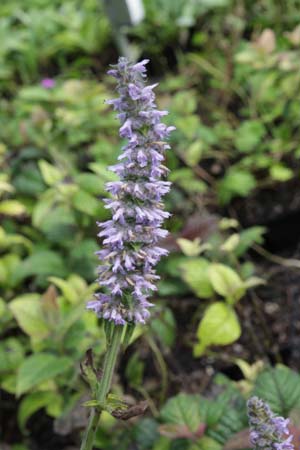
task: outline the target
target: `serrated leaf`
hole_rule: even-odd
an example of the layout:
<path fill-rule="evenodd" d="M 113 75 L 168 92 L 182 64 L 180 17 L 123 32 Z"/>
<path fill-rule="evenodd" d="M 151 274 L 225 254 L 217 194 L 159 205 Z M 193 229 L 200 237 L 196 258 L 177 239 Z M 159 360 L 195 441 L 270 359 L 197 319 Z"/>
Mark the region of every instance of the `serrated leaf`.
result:
<path fill-rule="evenodd" d="M 63 373 L 71 367 L 73 363 L 72 359 L 67 357 L 59 357 L 49 353 L 42 353 L 34 354 L 26 358 L 26 359 L 20 367 L 17 374 L 17 395 L 19 396 L 24 393 L 37 386 L 41 383 L 54 378 L 58 375 Z"/>
<path fill-rule="evenodd" d="M 201 356 L 209 345 L 227 345 L 233 343 L 240 337 L 241 331 L 240 325 L 234 309 L 229 305 L 222 302 L 216 302 L 207 308 L 197 330 L 197 336 L 200 342 L 194 346 L 194 355 L 197 357 Z"/>
<path fill-rule="evenodd" d="M 201 419 L 199 406 L 200 398 L 196 395 L 190 395 L 181 393 L 176 396 L 168 400 L 166 404 L 161 411 L 161 417 L 164 422 L 174 424 L 181 425 L 185 425 L 190 431 L 195 432 L 198 428 L 201 423 Z"/>
<path fill-rule="evenodd" d="M 297 406 L 300 407 L 300 378 L 299 374 L 284 366 L 281 365 L 274 368 L 269 369 L 262 372 L 258 375 L 252 395 L 256 395 L 266 401 L 274 412 L 287 418 L 291 410 Z"/>

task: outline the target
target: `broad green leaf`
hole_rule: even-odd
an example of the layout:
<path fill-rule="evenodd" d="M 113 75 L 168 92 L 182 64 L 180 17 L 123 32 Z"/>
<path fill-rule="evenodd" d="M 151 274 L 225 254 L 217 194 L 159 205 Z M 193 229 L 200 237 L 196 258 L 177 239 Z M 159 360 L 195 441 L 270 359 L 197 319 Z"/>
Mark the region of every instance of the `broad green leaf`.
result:
<path fill-rule="evenodd" d="M 201 423 L 201 418 L 199 406 L 200 400 L 199 396 L 181 393 L 176 396 L 168 400 L 166 404 L 161 411 L 161 417 L 164 422 L 174 424 L 187 426 L 190 431 L 196 431 Z"/>
<path fill-rule="evenodd" d="M 216 264 L 211 264 L 208 270 L 209 279 L 215 291 L 220 295 L 224 297 L 231 304 L 232 304 L 239 300 L 245 293 L 245 288 L 244 283 L 236 272 L 231 268 L 222 264 Z"/>
<path fill-rule="evenodd" d="M 59 357 L 49 353 L 41 353 L 33 354 L 27 358 L 20 367 L 17 374 L 17 395 L 19 396 L 24 393 L 37 386 L 41 383 L 54 378 L 59 375 L 67 371 L 72 366 L 73 362 L 71 358 L 65 357 Z"/>
<path fill-rule="evenodd" d="M 49 333 L 49 327 L 43 315 L 41 302 L 40 295 L 36 294 L 26 294 L 16 298 L 10 302 L 9 307 L 16 320 L 17 320 L 18 324 L 23 331 L 35 340 L 41 340 L 46 337 Z"/>
<path fill-rule="evenodd" d="M 141 450 L 148 450 L 152 449 L 159 436 L 158 431 L 158 426 L 157 422 L 153 419 L 149 417 L 139 420 L 133 430 L 133 434 L 135 438 L 137 444 L 137 448 Z"/>
<path fill-rule="evenodd" d="M 213 439 L 223 446 L 232 435 L 243 429 L 248 425 L 248 421 L 245 400 L 237 389 L 229 385 L 224 392 L 218 395 L 215 399 L 211 400 L 202 399 L 208 403 L 207 408 L 207 417 L 206 422 L 207 424 L 206 435 Z"/>
<path fill-rule="evenodd" d="M 201 298 L 210 298 L 214 292 L 209 278 L 208 271 L 210 264 L 206 259 L 202 258 L 195 258 L 187 260 L 181 265 L 182 271 L 182 276 L 184 280 L 191 288 L 196 295 Z"/>
<path fill-rule="evenodd" d="M 47 185 L 52 186 L 59 182 L 63 179 L 64 175 L 58 168 L 52 165 L 46 161 L 41 159 L 38 163 L 42 176 L 44 180 Z"/>
<path fill-rule="evenodd" d="M 258 375 L 252 395 L 255 395 L 265 400 L 274 412 L 284 416 L 284 417 L 288 417 L 291 410 L 295 408 L 300 409 L 300 375 L 287 367 L 279 364 L 276 368 L 271 368 L 264 371 Z"/>
<path fill-rule="evenodd" d="M 216 302 L 207 308 L 197 330 L 197 336 L 200 342 L 194 346 L 194 355 L 197 357 L 201 356 L 209 345 L 227 345 L 233 343 L 240 337 L 241 331 L 240 325 L 234 309 L 229 305 L 222 302 Z"/>
<path fill-rule="evenodd" d="M 56 396 L 55 392 L 51 391 L 41 391 L 35 392 L 30 394 L 23 398 L 19 405 L 18 414 L 18 423 L 20 428 L 24 433 L 26 424 L 29 418 L 38 410 L 47 406 L 52 402 L 56 400 Z"/>

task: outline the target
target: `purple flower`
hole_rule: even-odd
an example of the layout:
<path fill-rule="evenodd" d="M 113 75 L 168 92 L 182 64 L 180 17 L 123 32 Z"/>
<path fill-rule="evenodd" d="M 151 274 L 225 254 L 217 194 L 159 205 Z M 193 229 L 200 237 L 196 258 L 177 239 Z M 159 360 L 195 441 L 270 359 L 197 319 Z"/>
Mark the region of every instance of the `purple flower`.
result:
<path fill-rule="evenodd" d="M 92 310 L 100 317 L 122 325 L 129 322 L 144 323 L 150 317 L 149 308 L 153 306 L 148 300 L 152 292 L 156 290 L 156 283 L 159 278 L 156 274 L 154 267 L 162 257 L 169 253 L 158 245 L 160 240 L 166 237 L 167 233 L 161 226 L 169 214 L 163 210 L 162 197 L 170 190 L 170 183 L 160 179 L 168 174 L 168 170 L 162 163 L 166 149 L 170 148 L 165 140 L 173 129 L 160 122 L 161 118 L 166 115 L 168 111 L 160 111 L 156 108 L 154 89 L 156 85 L 145 86 L 147 59 L 133 65 L 125 58 L 119 58 L 118 63 L 108 73 L 118 80 L 117 90 L 120 97 L 106 101 L 118 112 L 117 116 L 121 124 L 119 132 L 120 136 L 128 141 L 118 159 L 119 163 L 109 168 L 120 177 L 119 181 L 106 183 L 106 189 L 112 197 L 104 200 L 106 208 L 111 211 L 111 219 L 98 225 L 100 229 L 98 236 L 103 239 L 103 248 L 97 253 L 101 263 L 98 269 L 98 282 L 105 292 L 96 294 L 95 299 L 88 303 L 88 309 Z"/>
<path fill-rule="evenodd" d="M 51 89 L 55 87 L 55 80 L 51 78 L 44 78 L 41 82 L 41 86 L 45 88 L 46 89 Z"/>
<path fill-rule="evenodd" d="M 268 405 L 262 400 L 256 397 L 251 397 L 247 404 L 250 429 L 250 441 L 255 450 L 294 450 L 294 447 L 292 443 L 293 437 L 290 433 L 288 427 L 289 419 L 284 419 L 283 417 L 277 416 L 273 413 Z"/>

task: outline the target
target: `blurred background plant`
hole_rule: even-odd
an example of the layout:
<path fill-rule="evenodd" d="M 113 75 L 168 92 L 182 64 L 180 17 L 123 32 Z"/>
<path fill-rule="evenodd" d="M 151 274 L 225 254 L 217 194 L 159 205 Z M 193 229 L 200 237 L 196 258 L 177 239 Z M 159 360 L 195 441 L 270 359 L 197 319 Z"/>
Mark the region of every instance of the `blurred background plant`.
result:
<path fill-rule="evenodd" d="M 162 275 L 152 320 L 144 331 L 138 329 L 124 355 L 114 391 L 126 393 L 129 403 L 136 397 L 148 400 L 151 416 L 134 421 L 134 426 L 116 425 L 114 417 L 104 415 L 97 443 L 98 449 L 179 450 L 248 448 L 245 433 L 238 436 L 239 448 L 229 440 L 247 426 L 245 399 L 252 392 L 270 402 L 273 410 L 283 415 L 296 414 L 300 401 L 298 374 L 282 365 L 272 369 L 269 364 L 284 363 L 298 371 L 299 291 L 298 273 L 300 205 L 299 189 L 300 128 L 299 124 L 300 78 L 300 10 L 298 1 L 249 0 L 144 0 L 146 19 L 128 31 L 129 42 L 139 50 L 139 57 L 151 57 L 150 74 L 160 84 L 157 90 L 159 107 L 171 110 L 167 122 L 177 125 L 167 162 L 173 187 L 166 203 L 173 215 L 168 222 L 170 236 L 162 243 L 171 253 L 158 269 Z M 26 0 L 2 0 L 0 7 L 0 119 L 0 287 L 0 373 L 2 425 L 0 445 L 12 450 L 68 448 L 79 443 L 79 432 L 84 428 L 87 414 L 80 405 L 86 400 L 87 388 L 79 367 L 88 349 L 93 347 L 97 365 L 104 351 L 103 331 L 92 314 L 83 307 L 95 289 L 96 251 L 101 243 L 96 241 L 96 220 L 105 220 L 107 212 L 102 203 L 105 182 L 115 177 L 107 168 L 118 156 L 117 120 L 103 101 L 113 95 L 111 82 L 106 75 L 108 64 L 116 61 L 118 53 L 105 8 L 100 0 Z"/>

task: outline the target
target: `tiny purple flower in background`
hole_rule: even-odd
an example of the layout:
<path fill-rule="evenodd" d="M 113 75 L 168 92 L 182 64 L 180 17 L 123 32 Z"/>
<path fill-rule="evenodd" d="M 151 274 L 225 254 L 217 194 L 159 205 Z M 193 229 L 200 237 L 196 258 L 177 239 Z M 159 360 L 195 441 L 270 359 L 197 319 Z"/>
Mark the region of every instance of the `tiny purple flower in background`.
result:
<path fill-rule="evenodd" d="M 153 268 L 167 251 L 159 247 L 158 242 L 167 235 L 167 231 L 161 228 L 162 222 L 170 216 L 164 209 L 161 199 L 170 190 L 170 183 L 162 180 L 169 171 L 162 163 L 165 151 L 170 147 L 165 141 L 174 127 L 169 127 L 159 121 L 168 112 L 157 110 L 153 90 L 156 85 L 145 86 L 146 69 L 147 59 L 133 65 L 125 58 L 121 57 L 118 62 L 108 73 L 117 79 L 119 98 L 110 100 L 106 103 L 113 105 L 121 124 L 119 132 L 121 137 L 127 139 L 127 143 L 122 149 L 118 164 L 109 168 L 119 176 L 120 180 L 107 183 L 106 188 L 112 197 L 105 200 L 106 206 L 111 211 L 112 219 L 98 224 L 101 230 L 98 236 L 103 237 L 103 249 L 97 252 L 102 263 L 99 268 L 99 285 L 105 288 L 105 293 L 96 294 L 96 299 L 88 303 L 88 308 L 96 312 L 98 316 L 122 325 L 128 322 L 143 323 L 150 317 L 149 309 L 152 305 L 148 300 L 151 293 L 157 289 L 155 284 L 159 278 Z"/>
<path fill-rule="evenodd" d="M 294 450 L 293 442 L 293 438 L 288 428 L 289 419 L 285 419 L 282 417 L 276 416 L 271 410 L 267 403 L 256 397 L 251 397 L 247 404 L 250 429 L 250 441 L 255 450 Z"/>
<path fill-rule="evenodd" d="M 51 89 L 55 87 L 55 80 L 51 78 L 44 78 L 41 82 L 41 86 L 45 88 L 46 89 Z"/>

